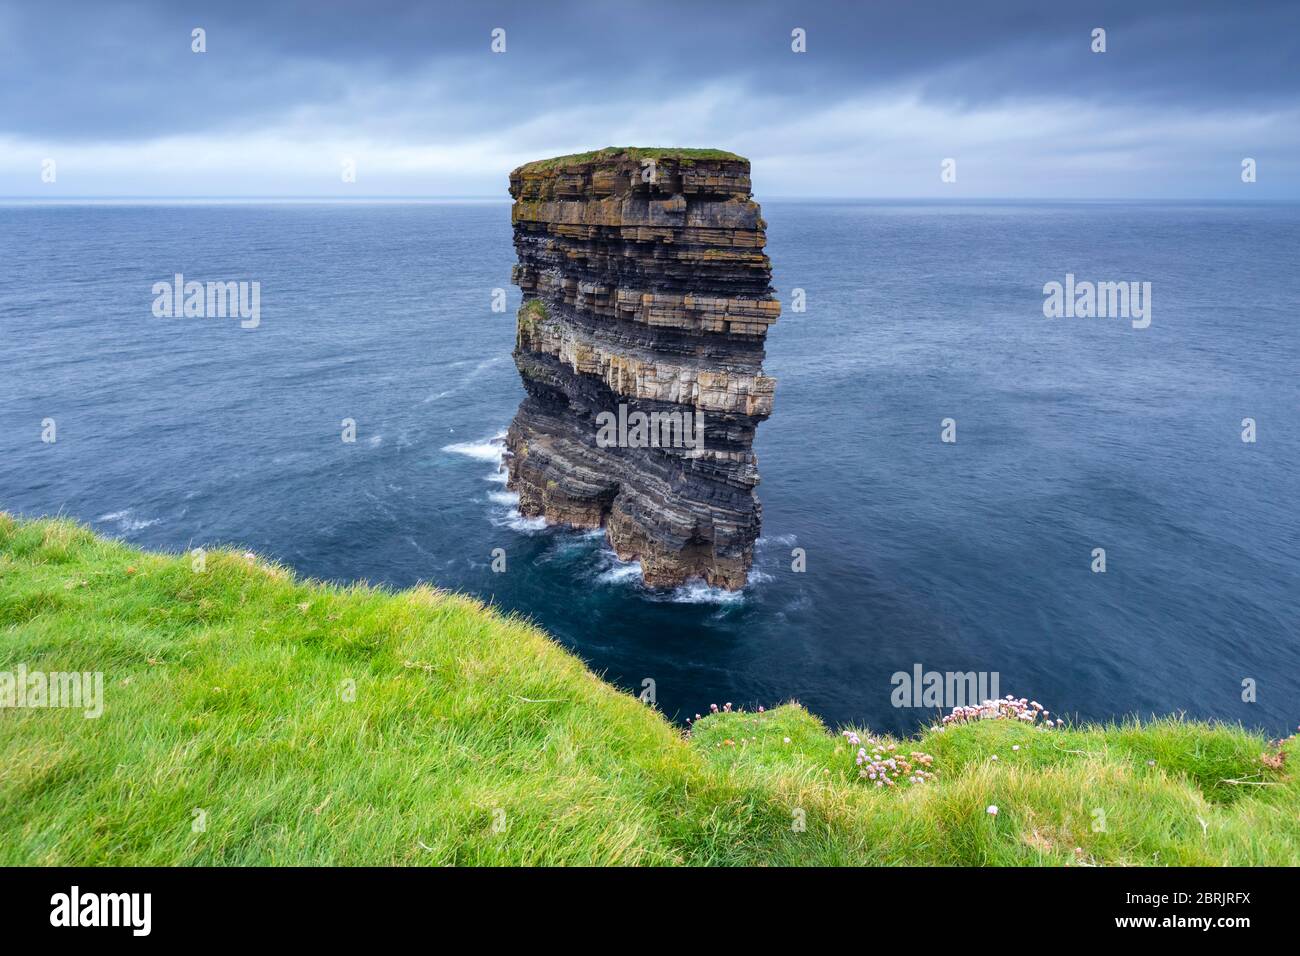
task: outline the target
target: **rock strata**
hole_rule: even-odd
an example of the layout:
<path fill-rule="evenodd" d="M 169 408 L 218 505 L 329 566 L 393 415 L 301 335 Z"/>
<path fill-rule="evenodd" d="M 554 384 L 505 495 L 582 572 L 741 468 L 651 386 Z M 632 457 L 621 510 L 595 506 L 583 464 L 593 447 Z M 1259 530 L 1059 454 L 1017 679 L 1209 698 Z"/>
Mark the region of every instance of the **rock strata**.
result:
<path fill-rule="evenodd" d="M 527 393 L 506 436 L 508 479 L 522 514 L 582 528 L 605 527 L 610 545 L 623 560 L 640 560 L 647 585 L 673 587 L 695 577 L 729 590 L 745 586 L 762 513 L 754 490 L 759 480 L 752 444 L 757 424 L 771 414 L 775 381 L 762 373 L 766 330 L 778 317 L 759 206 L 752 199 L 748 160 L 716 150 L 611 149 L 527 164 L 510 173 L 516 263 L 512 278 L 523 292 L 514 357 Z"/>

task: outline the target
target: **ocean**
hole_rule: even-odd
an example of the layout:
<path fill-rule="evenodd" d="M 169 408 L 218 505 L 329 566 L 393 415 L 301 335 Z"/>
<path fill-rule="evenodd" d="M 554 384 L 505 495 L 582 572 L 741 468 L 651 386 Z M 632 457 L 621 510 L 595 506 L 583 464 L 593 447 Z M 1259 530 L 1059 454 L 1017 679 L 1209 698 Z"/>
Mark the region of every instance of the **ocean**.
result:
<path fill-rule="evenodd" d="M 761 195 L 782 318 L 768 336 L 766 371 L 779 380 L 774 413 L 757 434 L 764 523 L 751 586 L 735 595 L 698 586 L 652 592 L 592 534 L 550 529 L 520 517 L 501 479 L 497 444 L 524 393 L 511 359 L 516 308 L 507 202 L 5 204 L 0 207 L 0 508 L 25 516 L 64 514 L 141 547 L 174 551 L 225 544 L 255 550 L 316 578 L 406 587 L 421 581 L 472 594 L 531 619 L 629 693 L 653 687 L 659 709 L 677 721 L 725 703 L 749 707 L 797 700 L 829 722 L 905 733 L 934 718 L 934 708 L 894 707 L 895 674 L 922 671 L 995 673 L 1001 693 L 1033 698 L 1057 714 L 1094 720 L 1179 712 L 1289 734 L 1300 721 L 1300 335 L 1300 206 L 1292 204 L 936 203 L 765 200 Z M 259 282 L 260 320 L 155 317 L 153 285 L 178 273 L 195 280 Z M 1149 327 L 1114 318 L 1045 318 L 1043 286 L 1083 280 L 1151 282 Z M 508 310 L 492 312 L 493 289 L 506 289 Z M 506 550 L 507 571 L 492 571 L 494 548 Z M 790 309 L 794 289 L 804 289 L 806 312 Z M 1243 419 L 1253 419 L 1256 441 L 1243 442 Z M 347 419 L 355 422 L 356 442 L 340 440 Z"/>

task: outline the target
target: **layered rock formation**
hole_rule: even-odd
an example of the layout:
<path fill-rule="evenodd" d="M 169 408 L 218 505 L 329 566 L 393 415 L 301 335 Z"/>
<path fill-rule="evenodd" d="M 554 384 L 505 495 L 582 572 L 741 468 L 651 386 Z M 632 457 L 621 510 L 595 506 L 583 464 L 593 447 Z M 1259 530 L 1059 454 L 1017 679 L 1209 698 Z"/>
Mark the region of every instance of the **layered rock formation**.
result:
<path fill-rule="evenodd" d="M 640 559 L 646 584 L 671 587 L 696 576 L 715 586 L 737 589 L 746 582 L 762 512 L 754 491 L 759 479 L 751 447 L 757 425 L 771 413 L 775 381 L 761 374 L 766 330 L 778 317 L 759 206 L 752 200 L 748 161 L 714 150 L 612 149 L 531 163 L 512 171 L 514 242 L 519 260 L 512 277 L 523 293 L 514 356 L 528 394 L 508 431 L 506 461 L 521 513 L 579 527 L 605 527 L 611 547 L 625 560 Z M 627 427 L 650 420 L 650 428 Z"/>

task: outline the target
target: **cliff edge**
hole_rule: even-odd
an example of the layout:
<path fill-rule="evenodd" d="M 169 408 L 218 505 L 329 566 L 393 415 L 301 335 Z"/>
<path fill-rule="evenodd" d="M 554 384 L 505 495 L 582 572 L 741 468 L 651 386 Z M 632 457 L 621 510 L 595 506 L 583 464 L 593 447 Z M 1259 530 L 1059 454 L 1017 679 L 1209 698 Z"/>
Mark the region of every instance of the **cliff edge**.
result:
<path fill-rule="evenodd" d="M 1050 865 L 1295 866 L 1300 860 L 1300 737 L 1276 743 L 1238 727 L 1171 719 L 1100 726 L 1013 718 L 928 721 L 914 738 L 896 739 L 849 727 L 835 734 L 796 704 L 748 712 L 708 712 L 683 736 L 655 709 L 607 684 L 536 627 L 463 596 L 421 587 L 401 592 L 307 581 L 251 552 L 213 548 L 200 571 L 190 554 L 146 553 L 63 520 L 22 521 L 0 512 L 0 819 L 1 866 L 632 865 L 681 866 Z M 203 807 L 206 830 L 190 827 L 191 807 Z"/>

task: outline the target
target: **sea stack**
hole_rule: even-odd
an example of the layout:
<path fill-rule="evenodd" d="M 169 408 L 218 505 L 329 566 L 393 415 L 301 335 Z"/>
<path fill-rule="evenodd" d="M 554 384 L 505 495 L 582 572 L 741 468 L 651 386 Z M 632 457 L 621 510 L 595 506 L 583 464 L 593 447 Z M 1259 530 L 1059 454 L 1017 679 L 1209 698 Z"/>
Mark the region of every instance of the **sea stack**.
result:
<path fill-rule="evenodd" d="M 781 311 L 773 291 L 760 208 L 752 199 L 749 161 L 719 150 L 611 148 L 528 163 L 509 175 L 516 264 L 511 277 L 523 292 L 514 357 L 527 393 L 506 436 L 508 479 L 523 515 L 582 528 L 605 527 L 611 548 L 624 560 L 640 560 L 646 585 L 675 586 L 694 578 L 731 590 L 745 586 L 760 528 L 761 506 L 754 492 L 759 478 L 752 446 L 757 424 L 771 414 L 776 381 L 762 374 L 765 334 Z"/>

